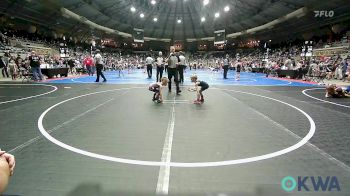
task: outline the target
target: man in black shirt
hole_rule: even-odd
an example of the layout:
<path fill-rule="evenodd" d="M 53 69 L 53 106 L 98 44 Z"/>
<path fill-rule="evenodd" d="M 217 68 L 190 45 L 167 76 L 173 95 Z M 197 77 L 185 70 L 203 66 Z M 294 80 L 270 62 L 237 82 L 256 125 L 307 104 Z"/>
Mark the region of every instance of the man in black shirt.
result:
<path fill-rule="evenodd" d="M 229 67 L 230 62 L 228 53 L 226 56 L 226 57 L 223 62 L 223 67 L 224 71 L 223 76 L 224 79 L 227 79 L 227 75 Z"/>
<path fill-rule="evenodd" d="M 31 54 L 31 56 L 29 58 L 30 65 L 35 81 L 42 80 L 43 80 L 43 77 L 41 72 L 40 63 L 41 65 L 40 60 L 41 60 L 39 56 L 34 52 L 36 51 L 32 51 Z"/>
<path fill-rule="evenodd" d="M 179 76 L 177 68 L 179 64 L 180 60 L 178 56 L 175 53 L 175 47 L 173 46 L 171 46 L 170 51 L 170 55 L 167 60 L 168 64 L 168 76 L 169 82 L 168 89 L 169 87 L 169 92 L 171 92 L 171 83 L 172 77 L 174 77 L 174 81 L 176 85 L 176 93 L 178 96 L 181 92 L 180 88 L 179 87 L 179 80 L 178 76 Z"/>
<path fill-rule="evenodd" d="M 0 68 L 2 68 L 2 73 L 3 77 L 5 77 L 9 78 L 8 67 L 8 61 L 9 59 L 7 54 L 5 52 L 5 56 L 3 57 L 0 56 Z"/>
<path fill-rule="evenodd" d="M 4 61 L 2 56 L 0 56 L 0 68 L 2 71 L 3 78 L 4 77 L 9 77 L 8 71 L 7 70 L 7 66 L 5 62 L 6 61 Z"/>
<path fill-rule="evenodd" d="M 75 67 L 75 61 L 71 58 L 68 60 L 69 70 L 71 74 L 76 74 L 76 71 L 74 67 Z"/>

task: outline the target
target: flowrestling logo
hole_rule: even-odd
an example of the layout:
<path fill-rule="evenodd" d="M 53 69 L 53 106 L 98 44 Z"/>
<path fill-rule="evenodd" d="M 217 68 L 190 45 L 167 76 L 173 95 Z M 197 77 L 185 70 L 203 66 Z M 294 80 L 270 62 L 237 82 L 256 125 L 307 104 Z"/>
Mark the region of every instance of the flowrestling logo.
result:
<path fill-rule="evenodd" d="M 325 177 L 317 176 L 298 176 L 296 180 L 293 176 L 287 176 L 282 179 L 281 183 L 281 187 L 284 191 L 289 192 L 291 192 L 295 190 L 298 191 L 307 191 L 305 192 L 312 191 L 316 192 L 320 191 L 325 192 L 337 191 L 341 191 L 340 185 L 338 180 L 336 176 L 328 176 L 324 178 Z"/>
<path fill-rule="evenodd" d="M 327 11 L 329 10 L 316 10 L 318 11 L 314 11 L 315 15 L 314 17 L 333 17 L 334 15 L 334 11 L 332 10 Z"/>

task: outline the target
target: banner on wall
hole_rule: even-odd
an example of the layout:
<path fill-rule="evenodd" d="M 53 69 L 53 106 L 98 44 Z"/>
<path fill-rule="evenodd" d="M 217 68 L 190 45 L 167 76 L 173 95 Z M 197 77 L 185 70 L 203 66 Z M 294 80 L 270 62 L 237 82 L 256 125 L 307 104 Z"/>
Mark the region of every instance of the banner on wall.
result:
<path fill-rule="evenodd" d="M 218 31 L 214 31 L 214 44 L 224 44 L 226 40 L 226 37 L 225 30 L 216 30 Z"/>
<path fill-rule="evenodd" d="M 134 42 L 140 43 L 144 43 L 144 31 L 145 30 L 141 29 L 134 28 L 133 34 Z"/>

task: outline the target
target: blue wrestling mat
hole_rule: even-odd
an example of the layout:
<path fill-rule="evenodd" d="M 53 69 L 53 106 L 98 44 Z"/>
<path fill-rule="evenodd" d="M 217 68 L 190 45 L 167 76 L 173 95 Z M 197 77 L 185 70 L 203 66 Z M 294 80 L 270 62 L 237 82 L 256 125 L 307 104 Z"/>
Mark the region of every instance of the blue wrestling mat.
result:
<path fill-rule="evenodd" d="M 304 83 L 292 80 L 287 80 L 275 78 L 266 78 L 265 74 L 259 73 L 253 73 L 241 72 L 240 78 L 239 82 L 235 80 L 236 72 L 232 71 L 228 71 L 228 79 L 224 80 L 222 72 L 217 72 L 200 70 L 198 71 L 191 70 L 187 70 L 184 76 L 185 78 L 185 85 L 190 85 L 190 79 L 189 79 L 192 74 L 196 74 L 200 80 L 206 81 L 211 85 L 231 85 L 254 86 L 315 86 L 315 84 Z M 106 76 L 108 84 L 148 84 L 156 81 L 156 73 L 153 69 L 153 74 L 151 79 L 148 79 L 147 74 L 142 70 L 135 70 L 131 73 L 129 73 L 125 69 L 119 78 L 118 71 L 112 71 L 104 72 L 105 77 Z M 74 78 L 53 80 L 49 81 L 49 83 L 74 83 L 78 84 L 89 83 L 95 83 L 96 76 L 83 76 Z M 167 76 L 167 73 L 163 73 L 163 76 Z M 101 82 L 103 79 L 100 79 Z"/>

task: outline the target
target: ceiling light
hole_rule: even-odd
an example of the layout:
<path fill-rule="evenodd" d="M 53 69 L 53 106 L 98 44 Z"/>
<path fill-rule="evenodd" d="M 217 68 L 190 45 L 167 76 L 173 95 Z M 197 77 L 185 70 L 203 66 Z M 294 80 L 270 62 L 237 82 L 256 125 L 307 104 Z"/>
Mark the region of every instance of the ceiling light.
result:
<path fill-rule="evenodd" d="M 230 8 L 229 6 L 225 6 L 224 11 L 227 12 L 231 9 Z"/>
<path fill-rule="evenodd" d="M 203 0 L 203 4 L 205 7 L 208 3 L 209 5 L 209 0 Z"/>
<path fill-rule="evenodd" d="M 181 19 L 177 19 L 177 23 L 181 23 L 183 21 Z"/>
<path fill-rule="evenodd" d="M 157 3 L 155 2 L 157 1 L 153 0 L 151 2 L 152 5 L 155 5 Z"/>
<path fill-rule="evenodd" d="M 135 12 L 136 10 L 137 9 L 133 6 L 130 8 L 131 12 Z"/>
<path fill-rule="evenodd" d="M 153 21 L 156 22 L 159 20 L 155 17 L 154 19 L 153 17 Z"/>
<path fill-rule="evenodd" d="M 218 11 L 217 14 L 216 12 L 214 16 L 216 17 L 214 18 L 218 18 L 220 15 L 220 14 Z"/>
<path fill-rule="evenodd" d="M 141 18 L 144 18 L 144 14 L 142 12 L 140 15 Z"/>
<path fill-rule="evenodd" d="M 205 22 L 206 18 L 205 20 L 205 17 L 201 17 L 201 22 Z"/>

